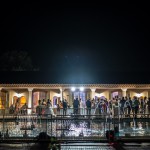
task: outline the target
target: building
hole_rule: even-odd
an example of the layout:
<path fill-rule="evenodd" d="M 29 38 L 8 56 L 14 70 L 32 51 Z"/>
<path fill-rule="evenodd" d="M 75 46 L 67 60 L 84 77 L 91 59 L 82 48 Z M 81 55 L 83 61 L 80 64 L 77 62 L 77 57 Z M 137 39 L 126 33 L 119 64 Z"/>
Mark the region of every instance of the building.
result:
<path fill-rule="evenodd" d="M 76 98 L 80 98 L 84 101 L 89 98 L 92 99 L 96 99 L 101 97 L 105 97 L 109 100 L 116 96 L 120 97 L 125 96 L 131 97 L 135 96 L 140 97 L 150 97 L 150 84 L 0 84 L 0 106 L 1 112 L 6 109 L 10 107 L 11 105 L 15 103 L 18 98 L 20 99 L 20 105 L 24 105 L 26 102 L 29 108 L 28 113 L 34 112 L 36 107 L 38 104 L 38 100 L 41 100 L 46 99 L 44 100 L 50 99 L 53 107 L 56 107 L 57 103 L 64 98 L 68 101 L 69 105 L 72 106 L 73 100 Z"/>

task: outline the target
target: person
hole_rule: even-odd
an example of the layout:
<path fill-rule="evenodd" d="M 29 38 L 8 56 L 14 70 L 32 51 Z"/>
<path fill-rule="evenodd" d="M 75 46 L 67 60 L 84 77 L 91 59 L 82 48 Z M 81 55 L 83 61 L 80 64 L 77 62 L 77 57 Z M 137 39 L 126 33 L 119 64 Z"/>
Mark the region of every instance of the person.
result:
<path fill-rule="evenodd" d="M 63 99 L 63 117 L 65 115 L 66 117 L 67 108 L 67 104 L 66 99 Z"/>
<path fill-rule="evenodd" d="M 91 104 L 90 97 L 86 102 L 87 111 L 87 115 L 90 115 L 91 113 Z"/>
<path fill-rule="evenodd" d="M 99 100 L 98 105 L 99 111 L 100 116 L 102 112 L 102 100 Z"/>
<path fill-rule="evenodd" d="M 26 113 L 27 115 L 27 107 L 28 109 L 26 102 L 21 108 L 21 113 L 25 115 Z"/>
<path fill-rule="evenodd" d="M 79 101 L 77 97 L 75 100 L 74 98 L 73 106 L 74 110 L 74 114 L 78 114 L 79 105 Z"/>
<path fill-rule="evenodd" d="M 131 97 L 129 97 L 126 102 L 127 112 L 127 117 L 130 117 L 130 115 L 132 107 L 132 102 Z"/>
<path fill-rule="evenodd" d="M 14 104 L 11 104 L 10 108 L 9 109 L 9 114 L 14 114 L 15 110 L 15 108 Z"/>
<path fill-rule="evenodd" d="M 143 98 L 145 99 L 141 98 L 141 114 L 142 112 L 145 116 L 146 106 L 146 97 Z"/>
<path fill-rule="evenodd" d="M 19 98 L 18 98 L 15 104 L 15 114 L 18 114 L 19 113 L 20 105 Z"/>
<path fill-rule="evenodd" d="M 150 97 L 149 97 L 147 102 L 148 114 L 150 114 Z"/>
<path fill-rule="evenodd" d="M 125 100 L 123 96 L 122 99 L 120 101 L 120 112 L 122 116 L 124 113 Z"/>
<path fill-rule="evenodd" d="M 56 116 L 54 113 L 54 112 L 50 103 L 47 103 L 44 114 L 48 116 L 50 115 L 55 116 Z"/>
<path fill-rule="evenodd" d="M 137 97 L 134 97 L 132 105 L 133 107 L 133 113 L 135 118 L 137 118 L 137 114 L 139 109 L 139 104 L 140 106 L 139 99 L 138 101 Z"/>
<path fill-rule="evenodd" d="M 51 104 L 51 100 L 49 98 L 47 101 L 47 104 Z"/>
<path fill-rule="evenodd" d="M 95 103 L 92 99 L 91 108 L 94 109 L 95 109 Z"/>
<path fill-rule="evenodd" d="M 57 115 L 60 115 L 60 106 L 61 105 L 57 104 Z"/>
<path fill-rule="evenodd" d="M 80 114 L 83 115 L 84 115 L 84 103 L 82 99 L 80 97 Z"/>
<path fill-rule="evenodd" d="M 38 101 L 38 106 L 36 108 L 36 112 L 39 116 L 42 115 L 42 109 L 41 100 Z"/>
<path fill-rule="evenodd" d="M 44 100 L 43 98 L 42 105 L 46 106 L 45 98 Z"/>

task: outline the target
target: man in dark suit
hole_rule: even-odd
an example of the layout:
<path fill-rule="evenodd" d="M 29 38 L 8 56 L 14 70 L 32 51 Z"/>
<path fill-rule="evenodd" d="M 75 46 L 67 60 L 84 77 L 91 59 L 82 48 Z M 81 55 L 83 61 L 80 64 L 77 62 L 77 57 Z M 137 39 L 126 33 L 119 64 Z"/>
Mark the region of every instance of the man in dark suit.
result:
<path fill-rule="evenodd" d="M 63 116 L 66 115 L 67 109 L 67 104 L 66 99 L 63 99 Z"/>
<path fill-rule="evenodd" d="M 86 102 L 87 111 L 87 115 L 90 115 L 91 113 L 91 102 L 89 98 Z"/>
<path fill-rule="evenodd" d="M 78 98 L 74 99 L 73 105 L 74 109 L 74 114 L 78 114 L 79 102 Z"/>

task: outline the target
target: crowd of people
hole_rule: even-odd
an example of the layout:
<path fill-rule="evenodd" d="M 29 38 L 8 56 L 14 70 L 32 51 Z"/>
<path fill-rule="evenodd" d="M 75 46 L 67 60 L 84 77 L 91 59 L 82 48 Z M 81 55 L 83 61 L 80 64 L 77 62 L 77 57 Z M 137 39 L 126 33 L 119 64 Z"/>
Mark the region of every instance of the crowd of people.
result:
<path fill-rule="evenodd" d="M 131 115 L 135 117 L 137 117 L 137 114 L 143 114 L 145 115 L 146 113 L 150 114 L 150 98 L 144 97 L 139 98 L 135 96 L 131 99 L 130 97 L 124 97 L 118 98 L 117 96 L 111 100 L 107 100 L 106 98 L 94 99 L 91 100 L 90 98 L 85 101 L 81 100 L 83 99 L 77 99 L 79 98 L 74 99 L 72 106 L 73 106 L 73 113 L 75 114 L 79 114 L 84 115 L 82 114 L 90 115 L 101 114 L 109 114 L 115 116 L 116 116 L 119 114 L 126 117 L 130 117 Z M 58 104 L 59 109 L 62 108 L 63 110 L 63 115 L 66 115 L 67 108 L 68 108 L 67 102 L 68 101 L 64 100 Z M 84 113 L 83 112 L 84 110 Z"/>
<path fill-rule="evenodd" d="M 91 100 L 90 98 L 85 101 L 84 101 L 81 99 L 75 98 L 73 101 L 72 105 L 69 105 L 68 101 L 65 99 L 58 101 L 56 108 L 55 114 L 53 109 L 51 100 L 49 99 L 46 101 L 45 99 L 41 100 L 38 101 L 38 105 L 36 108 L 36 113 L 39 114 L 47 114 L 66 115 L 69 107 L 73 109 L 72 113 L 75 115 L 79 114 L 82 115 L 93 115 L 98 114 L 102 115 L 105 114 L 109 114 L 113 116 L 117 116 L 118 114 L 123 115 L 127 116 L 125 117 L 131 117 L 129 116 L 133 115 L 137 118 L 137 114 L 146 114 L 146 113 L 150 114 L 150 98 L 144 97 L 139 98 L 135 96 L 131 99 L 130 97 L 124 97 L 118 98 L 117 96 L 111 100 L 107 100 L 106 98 L 93 99 Z M 22 106 L 20 108 L 19 100 L 17 100 L 16 103 L 11 105 L 9 110 L 11 114 L 15 114 L 19 113 L 23 114 L 27 114 L 27 110 L 28 108 L 26 103 Z"/>
<path fill-rule="evenodd" d="M 26 103 L 25 102 L 22 106 L 20 103 L 18 98 L 14 104 L 11 104 L 10 108 L 9 109 L 9 114 L 17 114 L 15 115 L 20 114 L 25 114 L 23 115 L 27 114 L 27 111 L 28 107 Z"/>

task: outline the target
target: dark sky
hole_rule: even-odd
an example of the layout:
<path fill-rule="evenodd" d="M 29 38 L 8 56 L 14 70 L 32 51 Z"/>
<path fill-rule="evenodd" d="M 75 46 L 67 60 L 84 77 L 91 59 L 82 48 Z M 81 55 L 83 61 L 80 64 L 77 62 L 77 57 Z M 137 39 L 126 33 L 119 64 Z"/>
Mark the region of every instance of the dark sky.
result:
<path fill-rule="evenodd" d="M 39 4 L 32 3 L 34 4 L 9 7 L 4 7 L 1 11 L 1 22 L 0 37 L 1 35 L 0 48 L 1 52 L 12 50 L 23 50 L 28 51 L 36 65 L 40 67 L 40 71 L 49 71 L 51 74 L 55 72 L 66 73 L 71 72 L 72 74 L 77 73 L 83 76 L 92 72 L 96 74 L 100 72 L 112 72 L 110 71 L 119 72 L 145 72 L 150 71 L 149 64 L 149 47 L 150 49 L 149 40 L 150 27 L 149 18 L 149 10 L 147 4 L 131 4 L 129 3 L 117 5 L 97 5 L 96 3 L 76 4 L 67 3 L 55 5 L 40 6 L 40 2 Z"/>

